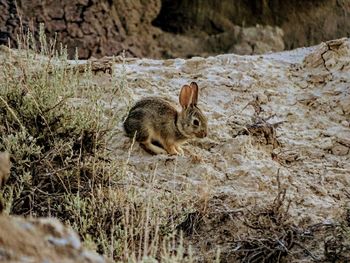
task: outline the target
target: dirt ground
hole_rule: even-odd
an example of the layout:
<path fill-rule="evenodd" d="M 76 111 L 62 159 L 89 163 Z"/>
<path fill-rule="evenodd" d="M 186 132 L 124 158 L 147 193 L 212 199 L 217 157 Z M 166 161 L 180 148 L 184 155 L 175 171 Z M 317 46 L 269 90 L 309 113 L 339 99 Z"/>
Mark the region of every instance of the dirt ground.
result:
<path fill-rule="evenodd" d="M 239 220 L 241 211 L 252 211 L 273 202 L 281 189 L 286 189 L 285 199 L 289 201 L 289 220 L 294 226 L 303 227 L 340 220 L 344 213 L 344 208 L 349 200 L 350 170 L 349 154 L 350 140 L 350 39 L 343 39 L 328 42 L 312 48 L 303 48 L 287 52 L 256 56 L 222 55 L 205 59 L 198 57 L 190 59 L 154 60 L 146 59 L 131 61 L 123 68 L 122 64 L 116 66 L 117 71 L 125 70 L 129 86 L 127 91 L 132 101 L 148 96 L 164 96 L 176 101 L 181 86 L 195 80 L 200 86 L 199 106 L 203 109 L 209 120 L 209 134 L 207 138 L 193 141 L 185 146 L 185 156 L 172 157 L 166 156 L 152 156 L 146 153 L 136 143 L 129 152 L 131 145 L 130 140 L 124 136 L 121 126 L 117 129 L 117 135 L 112 143 L 116 158 L 122 162 L 128 157 L 127 176 L 141 182 L 153 175 L 158 190 L 175 189 L 181 195 L 192 189 L 200 189 L 209 199 L 206 209 L 215 214 L 225 211 L 226 220 L 216 222 L 209 216 L 201 220 L 196 233 L 188 236 L 189 243 L 203 252 L 203 261 L 208 260 L 219 246 L 226 247 L 250 229 Z M 312 257 L 301 254 L 291 256 L 295 260 L 303 258 L 307 261 Z M 314 248 L 315 255 L 322 255 L 322 248 Z M 119 111 L 123 107 L 118 99 Z"/>
<path fill-rule="evenodd" d="M 260 258 L 269 258 L 270 262 L 349 262 L 350 249 L 348 229 L 350 225 L 350 176 L 350 39 L 338 39 L 314 47 L 256 56 L 241 56 L 230 54 L 204 58 L 158 60 L 144 59 L 127 59 L 124 64 L 119 62 L 111 66 L 119 82 L 123 82 L 123 90 L 117 94 L 103 94 L 99 99 L 107 111 L 124 114 L 135 101 L 146 96 L 159 96 L 178 101 L 178 93 L 182 85 L 196 80 L 200 88 L 199 105 L 208 117 L 209 133 L 207 138 L 190 142 L 184 146 L 185 156 L 150 155 L 124 135 L 121 120 L 115 128 L 114 135 L 108 142 L 115 164 L 124 175 L 120 178 L 112 178 L 116 183 L 115 194 L 121 188 L 131 185 L 142 193 L 144 200 L 155 200 L 160 221 L 163 208 L 173 212 L 183 211 L 184 218 L 168 218 L 169 224 L 183 231 L 185 247 L 192 246 L 195 262 L 213 262 L 220 254 L 220 262 L 261 262 Z M 1 217 L 0 242 L 5 249 L 21 244 L 23 255 L 44 258 L 46 251 L 42 249 L 43 257 L 37 252 L 50 243 L 61 244 L 65 229 L 52 233 L 45 222 L 25 234 L 20 234 L 29 226 L 21 221 Z M 78 246 L 66 254 L 76 258 L 84 257 L 81 246 L 77 238 L 71 232 L 68 247 Z M 101 73 L 102 83 L 96 75 L 97 89 L 104 85 L 112 85 L 109 73 Z M 53 262 L 61 253 L 59 248 L 53 252 Z M 167 196 L 172 195 L 173 203 L 166 203 Z M 7 258 L 20 259 L 16 253 Z M 167 222 L 159 222 L 162 227 L 167 228 Z M 26 239 L 17 238 L 27 235 L 34 234 Z M 28 246 L 37 242 L 37 247 Z M 111 105 L 105 101 L 113 99 Z M 0 259 L 4 255 L 0 249 Z M 14 239 L 4 238 L 9 235 Z"/>

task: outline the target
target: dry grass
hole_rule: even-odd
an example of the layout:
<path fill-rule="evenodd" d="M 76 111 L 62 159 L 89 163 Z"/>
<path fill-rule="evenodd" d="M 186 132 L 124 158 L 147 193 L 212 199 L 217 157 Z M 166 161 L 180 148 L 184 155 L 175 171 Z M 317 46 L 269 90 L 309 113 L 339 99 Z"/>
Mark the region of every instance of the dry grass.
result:
<path fill-rule="evenodd" d="M 186 216 L 178 228 L 184 232 L 186 240 L 195 245 L 195 249 L 201 253 L 201 262 L 212 262 L 219 257 L 221 262 L 309 262 L 347 262 L 350 257 L 350 239 L 349 208 L 345 207 L 342 219 L 338 221 L 326 220 L 317 224 L 301 226 L 296 224 L 289 210 L 294 201 L 288 198 L 288 189 L 282 186 L 279 176 L 277 176 L 278 191 L 274 200 L 261 203 L 252 208 L 234 209 L 230 208 L 236 201 L 233 197 L 225 195 L 210 196 L 205 211 L 199 207 Z M 219 255 L 212 252 L 217 251 Z"/>
<path fill-rule="evenodd" d="M 113 154 L 108 150 L 108 142 L 113 135 L 113 127 L 118 125 L 126 111 L 112 111 L 112 101 L 101 99 L 105 93 L 127 98 L 126 89 L 125 72 L 113 72 L 107 83 L 101 85 L 91 64 L 72 66 L 72 62 L 68 61 L 66 50 L 60 47 L 53 41 L 47 41 L 41 27 L 40 42 L 36 43 L 31 34 L 21 38 L 20 50 L 14 51 L 2 46 L 0 81 L 0 151 L 10 151 L 13 166 L 8 184 L 0 193 L 4 202 L 6 213 L 30 216 L 53 216 L 72 226 L 80 234 L 86 246 L 117 260 L 121 260 L 153 262 L 157 259 L 163 262 L 193 262 L 191 253 L 184 249 L 181 235 L 177 234 L 174 219 L 177 213 L 184 213 L 180 203 L 172 193 L 154 193 L 152 180 L 146 183 L 150 186 L 142 189 L 131 184 L 122 183 L 127 167 L 127 159 L 124 164 L 117 163 L 112 159 Z M 164 201 L 160 207 L 158 203 L 159 197 Z"/>

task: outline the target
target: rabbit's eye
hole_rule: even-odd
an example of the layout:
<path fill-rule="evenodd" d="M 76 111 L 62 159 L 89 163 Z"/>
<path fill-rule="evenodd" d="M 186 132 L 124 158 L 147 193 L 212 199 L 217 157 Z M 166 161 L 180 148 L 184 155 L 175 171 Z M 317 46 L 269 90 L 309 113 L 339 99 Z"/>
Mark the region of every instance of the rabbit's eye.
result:
<path fill-rule="evenodd" d="M 195 126 L 199 126 L 199 121 L 196 119 L 193 120 L 193 125 Z"/>

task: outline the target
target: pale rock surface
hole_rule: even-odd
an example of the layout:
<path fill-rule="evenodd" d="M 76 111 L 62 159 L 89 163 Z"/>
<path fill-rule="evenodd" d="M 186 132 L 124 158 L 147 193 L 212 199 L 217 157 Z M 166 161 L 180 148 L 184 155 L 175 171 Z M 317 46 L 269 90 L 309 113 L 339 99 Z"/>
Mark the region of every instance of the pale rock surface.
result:
<path fill-rule="evenodd" d="M 146 96 L 163 96 L 178 102 L 178 93 L 181 86 L 195 80 L 200 86 L 199 106 L 203 109 L 209 120 L 209 134 L 207 138 L 190 142 L 185 147 L 185 156 L 152 156 L 144 152 L 136 142 L 131 149 L 131 141 L 123 135 L 122 124 L 117 129 L 117 135 L 111 143 L 117 160 L 126 167 L 127 180 L 141 182 L 155 174 L 154 179 L 158 189 L 166 189 L 170 187 L 180 194 L 189 189 L 209 184 L 211 196 L 230 195 L 235 206 L 227 209 L 250 208 L 272 201 L 278 192 L 277 174 L 279 174 L 281 185 L 287 189 L 287 198 L 292 200 L 290 212 L 296 224 L 317 223 L 329 218 L 337 218 L 343 209 L 343 201 L 350 185 L 349 166 L 350 129 L 348 125 L 350 117 L 348 109 L 350 104 L 350 39 L 341 39 L 327 42 L 311 48 L 303 48 L 291 51 L 257 56 L 241 56 L 230 54 L 205 58 L 195 57 L 191 59 L 153 60 L 149 59 L 131 60 L 124 65 L 116 64 L 116 73 L 125 70 L 129 86 L 125 89 L 132 103 Z M 246 105 L 257 97 L 262 109 L 260 117 L 269 118 L 268 123 L 283 122 L 276 128 L 276 134 L 279 144 L 272 145 L 267 139 L 237 133 L 244 127 L 252 123 L 256 117 L 253 106 Z M 116 110 L 124 112 L 127 102 L 119 99 L 114 104 Z"/>
<path fill-rule="evenodd" d="M 84 249 L 78 235 L 71 229 L 62 225 L 57 219 L 50 218 L 30 219 L 26 219 L 18 217 L 11 217 L 4 215 L 0 215 L 0 262 L 53 262 L 71 263 L 76 262 L 97 263 L 112 262 L 95 253 Z"/>

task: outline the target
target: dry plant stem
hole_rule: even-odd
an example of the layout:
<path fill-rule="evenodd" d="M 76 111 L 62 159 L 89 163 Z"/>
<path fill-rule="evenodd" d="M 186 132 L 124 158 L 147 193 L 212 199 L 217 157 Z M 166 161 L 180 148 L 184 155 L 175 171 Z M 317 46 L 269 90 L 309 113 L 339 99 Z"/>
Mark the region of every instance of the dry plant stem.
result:
<path fill-rule="evenodd" d="M 124 164 L 124 166 L 122 172 L 122 177 L 124 177 L 126 173 L 128 164 L 129 164 L 130 159 L 132 150 L 134 145 L 136 141 L 136 132 L 134 136 L 131 144 L 128 151 L 128 156 Z"/>
<path fill-rule="evenodd" d="M 147 189 L 148 194 L 146 210 L 146 215 L 145 224 L 146 224 L 144 232 L 145 232 L 144 245 L 144 249 L 143 247 L 144 255 L 142 256 L 146 257 L 149 252 L 150 252 L 148 247 L 149 241 L 149 225 L 148 223 L 150 219 L 151 200 L 150 197 L 151 197 L 151 193 L 153 188 L 156 174 L 157 170 L 158 164 L 156 164 L 153 175 L 151 177 L 151 181 L 149 184 L 148 191 Z"/>
<path fill-rule="evenodd" d="M 7 109 L 8 109 L 12 116 L 13 116 L 20 126 L 23 132 L 26 132 L 26 128 L 23 125 L 18 118 L 15 113 L 4 99 L 1 95 L 0 97 L 0 100 L 4 103 Z"/>
<path fill-rule="evenodd" d="M 320 259 L 318 258 L 306 248 L 301 244 L 298 242 L 294 242 L 294 244 L 298 246 L 304 250 L 304 252 L 305 252 L 316 262 L 320 262 Z"/>

